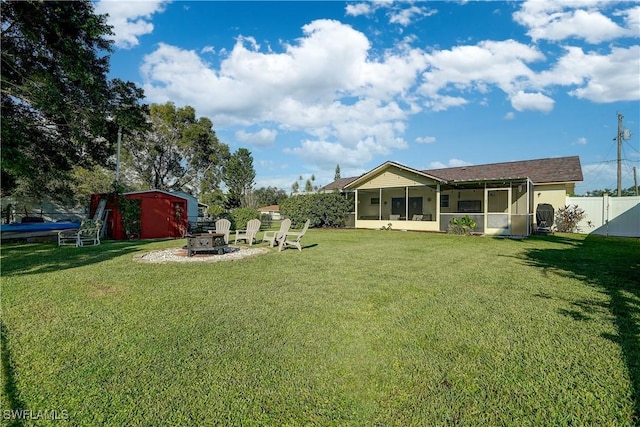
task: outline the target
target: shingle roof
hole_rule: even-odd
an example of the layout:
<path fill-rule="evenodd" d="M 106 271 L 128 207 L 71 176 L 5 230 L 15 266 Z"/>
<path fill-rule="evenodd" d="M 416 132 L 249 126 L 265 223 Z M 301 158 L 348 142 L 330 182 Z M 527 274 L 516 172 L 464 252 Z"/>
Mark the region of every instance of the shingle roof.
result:
<path fill-rule="evenodd" d="M 437 169 L 425 170 L 420 172 L 440 178 L 450 183 L 476 181 L 488 181 L 518 179 L 529 178 L 534 184 L 551 183 L 578 182 L 583 180 L 582 171 L 578 155 L 569 157 L 549 158 L 479 165 Z M 321 190 L 341 189 L 360 177 L 349 177 L 339 179 L 325 186 Z"/>
<path fill-rule="evenodd" d="M 503 180 L 522 178 L 528 178 L 534 183 L 569 182 L 583 181 L 583 177 L 579 157 L 572 156 L 570 157 L 550 158 L 480 165 L 428 170 L 423 171 L 451 182 L 470 181 Z"/>

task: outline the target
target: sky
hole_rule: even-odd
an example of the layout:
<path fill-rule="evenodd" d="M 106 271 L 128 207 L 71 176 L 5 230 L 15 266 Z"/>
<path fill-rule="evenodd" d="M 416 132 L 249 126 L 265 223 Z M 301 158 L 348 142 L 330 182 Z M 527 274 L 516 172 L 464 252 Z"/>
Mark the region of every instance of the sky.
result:
<path fill-rule="evenodd" d="M 375 1 L 371 2 L 307 1 L 99 1 L 94 2 L 96 13 L 106 14 L 114 32 L 110 77 L 131 81 L 144 89 L 147 104 L 171 101 L 177 106 L 193 106 L 197 116 L 211 118 L 217 137 L 234 151 L 243 146 L 253 153 L 257 187 L 275 186 L 290 191 L 293 182 L 313 178 L 318 187 L 332 182 L 338 164 L 342 177 L 357 176 L 391 160 L 418 170 L 577 155 L 581 159 L 584 181 L 576 186 L 577 195 L 594 189 L 616 188 L 618 113 L 629 138 L 622 143 L 623 188 L 633 186 L 633 167 L 640 168 L 640 2 L 607 0 L 449 1 Z"/>

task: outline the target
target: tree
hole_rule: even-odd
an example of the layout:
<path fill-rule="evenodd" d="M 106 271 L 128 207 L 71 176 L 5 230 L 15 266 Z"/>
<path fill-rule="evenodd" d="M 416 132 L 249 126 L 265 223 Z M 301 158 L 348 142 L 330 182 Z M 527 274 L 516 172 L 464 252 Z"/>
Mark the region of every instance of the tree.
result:
<path fill-rule="evenodd" d="M 253 159 L 250 151 L 245 148 L 240 148 L 232 154 L 223 169 L 223 178 L 228 190 L 227 203 L 227 208 L 232 209 L 234 208 L 247 206 L 245 197 L 249 195 L 254 186 L 255 172 L 253 165 Z"/>
<path fill-rule="evenodd" d="M 262 187 L 254 191 L 258 206 L 264 206 L 277 205 L 283 200 L 285 200 L 288 196 L 285 190 L 270 186 L 268 187 Z"/>
<path fill-rule="evenodd" d="M 1 84 L 2 192 L 8 194 L 21 192 L 35 196 L 50 195 L 59 200 L 71 194 L 71 172 L 74 166 L 90 167 L 96 164 L 106 165 L 113 152 L 117 125 L 108 122 L 108 118 L 123 117 L 121 99 L 130 102 L 129 111 L 141 109 L 142 91 L 130 83 L 107 80 L 112 42 L 105 37 L 112 33 L 104 15 L 94 15 L 93 2 L 85 0 L 73 2 L 2 1 L 1 68 Z"/>
<path fill-rule="evenodd" d="M 313 186 L 310 179 L 307 179 L 306 183 L 305 181 L 305 191 L 306 193 L 310 193 L 313 192 Z"/>
<path fill-rule="evenodd" d="M 297 194 L 299 190 L 299 185 L 298 181 L 296 181 L 292 184 L 291 188 L 292 190 L 292 194 Z"/>
<path fill-rule="evenodd" d="M 340 168 L 339 164 L 337 164 L 335 170 L 334 181 L 335 181 L 341 178 L 340 172 Z"/>
<path fill-rule="evenodd" d="M 151 125 L 149 130 L 132 132 L 131 137 L 123 139 L 123 146 L 126 150 L 125 159 L 127 164 L 146 188 L 168 190 L 183 190 L 198 194 L 214 191 L 220 186 L 222 175 L 222 168 L 229 155 L 228 145 L 220 142 L 212 128 L 212 123 L 206 116 L 196 119 L 195 110 L 189 106 L 177 108 L 170 101 L 165 104 L 152 104 L 148 119 Z"/>

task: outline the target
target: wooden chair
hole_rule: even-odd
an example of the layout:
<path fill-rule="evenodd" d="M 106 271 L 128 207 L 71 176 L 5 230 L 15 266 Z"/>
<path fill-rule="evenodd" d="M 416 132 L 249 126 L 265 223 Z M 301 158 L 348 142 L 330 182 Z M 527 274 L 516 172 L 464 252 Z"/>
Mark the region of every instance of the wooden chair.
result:
<path fill-rule="evenodd" d="M 222 218 L 223 219 L 218 219 L 215 223 L 215 233 L 222 234 L 224 234 L 224 238 L 225 244 L 228 244 L 230 235 L 231 222 L 229 220 Z M 214 231 L 209 231 L 210 234 Z"/>
<path fill-rule="evenodd" d="M 280 240 L 279 247 L 279 251 L 281 251 L 288 245 L 297 247 L 300 252 L 302 249 L 301 244 L 301 240 L 305 234 L 308 229 L 310 224 L 309 218 L 305 223 L 301 231 L 297 232 L 287 232 L 284 237 Z"/>
<path fill-rule="evenodd" d="M 103 223 L 101 220 L 84 219 L 82 222 L 79 229 L 75 230 L 63 230 L 58 232 L 58 246 L 73 246 L 77 247 L 86 246 L 95 246 L 100 244 L 100 234 Z"/>
<path fill-rule="evenodd" d="M 257 219 L 253 219 L 247 222 L 247 226 L 245 230 L 236 230 L 235 243 L 239 240 L 244 240 L 248 242 L 251 247 L 261 226 L 261 221 Z"/>
<path fill-rule="evenodd" d="M 265 231 L 262 241 L 266 241 L 269 242 L 269 246 L 272 247 L 279 243 L 285 234 L 289 231 L 291 224 L 291 219 L 287 218 L 281 221 L 280 229 L 276 231 Z"/>

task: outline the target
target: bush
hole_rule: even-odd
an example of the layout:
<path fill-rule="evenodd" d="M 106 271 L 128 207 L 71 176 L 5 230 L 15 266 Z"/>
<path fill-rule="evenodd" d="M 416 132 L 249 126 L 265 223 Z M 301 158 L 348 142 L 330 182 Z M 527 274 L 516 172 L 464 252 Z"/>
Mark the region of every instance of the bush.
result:
<path fill-rule="evenodd" d="M 317 193 L 315 194 L 295 195 L 281 202 L 280 207 L 280 211 L 283 216 L 291 219 L 293 228 L 299 228 L 303 226 L 305 221 L 309 218 L 311 227 L 343 227 L 348 215 L 351 210 L 351 202 L 342 195 L 338 193 Z"/>
<path fill-rule="evenodd" d="M 260 214 L 256 209 L 252 208 L 237 208 L 232 210 L 228 218 L 231 222 L 231 229 L 245 229 L 248 221 L 252 219 L 260 219 Z"/>
<path fill-rule="evenodd" d="M 477 228 L 477 223 L 470 216 L 466 215 L 464 217 L 458 218 L 451 218 L 449 224 L 448 233 L 462 235 L 469 235 Z"/>
<path fill-rule="evenodd" d="M 578 224 L 581 220 L 585 218 L 585 211 L 576 205 L 569 205 L 558 209 L 555 215 L 556 228 L 560 232 L 569 232 L 574 233 L 578 231 Z"/>

